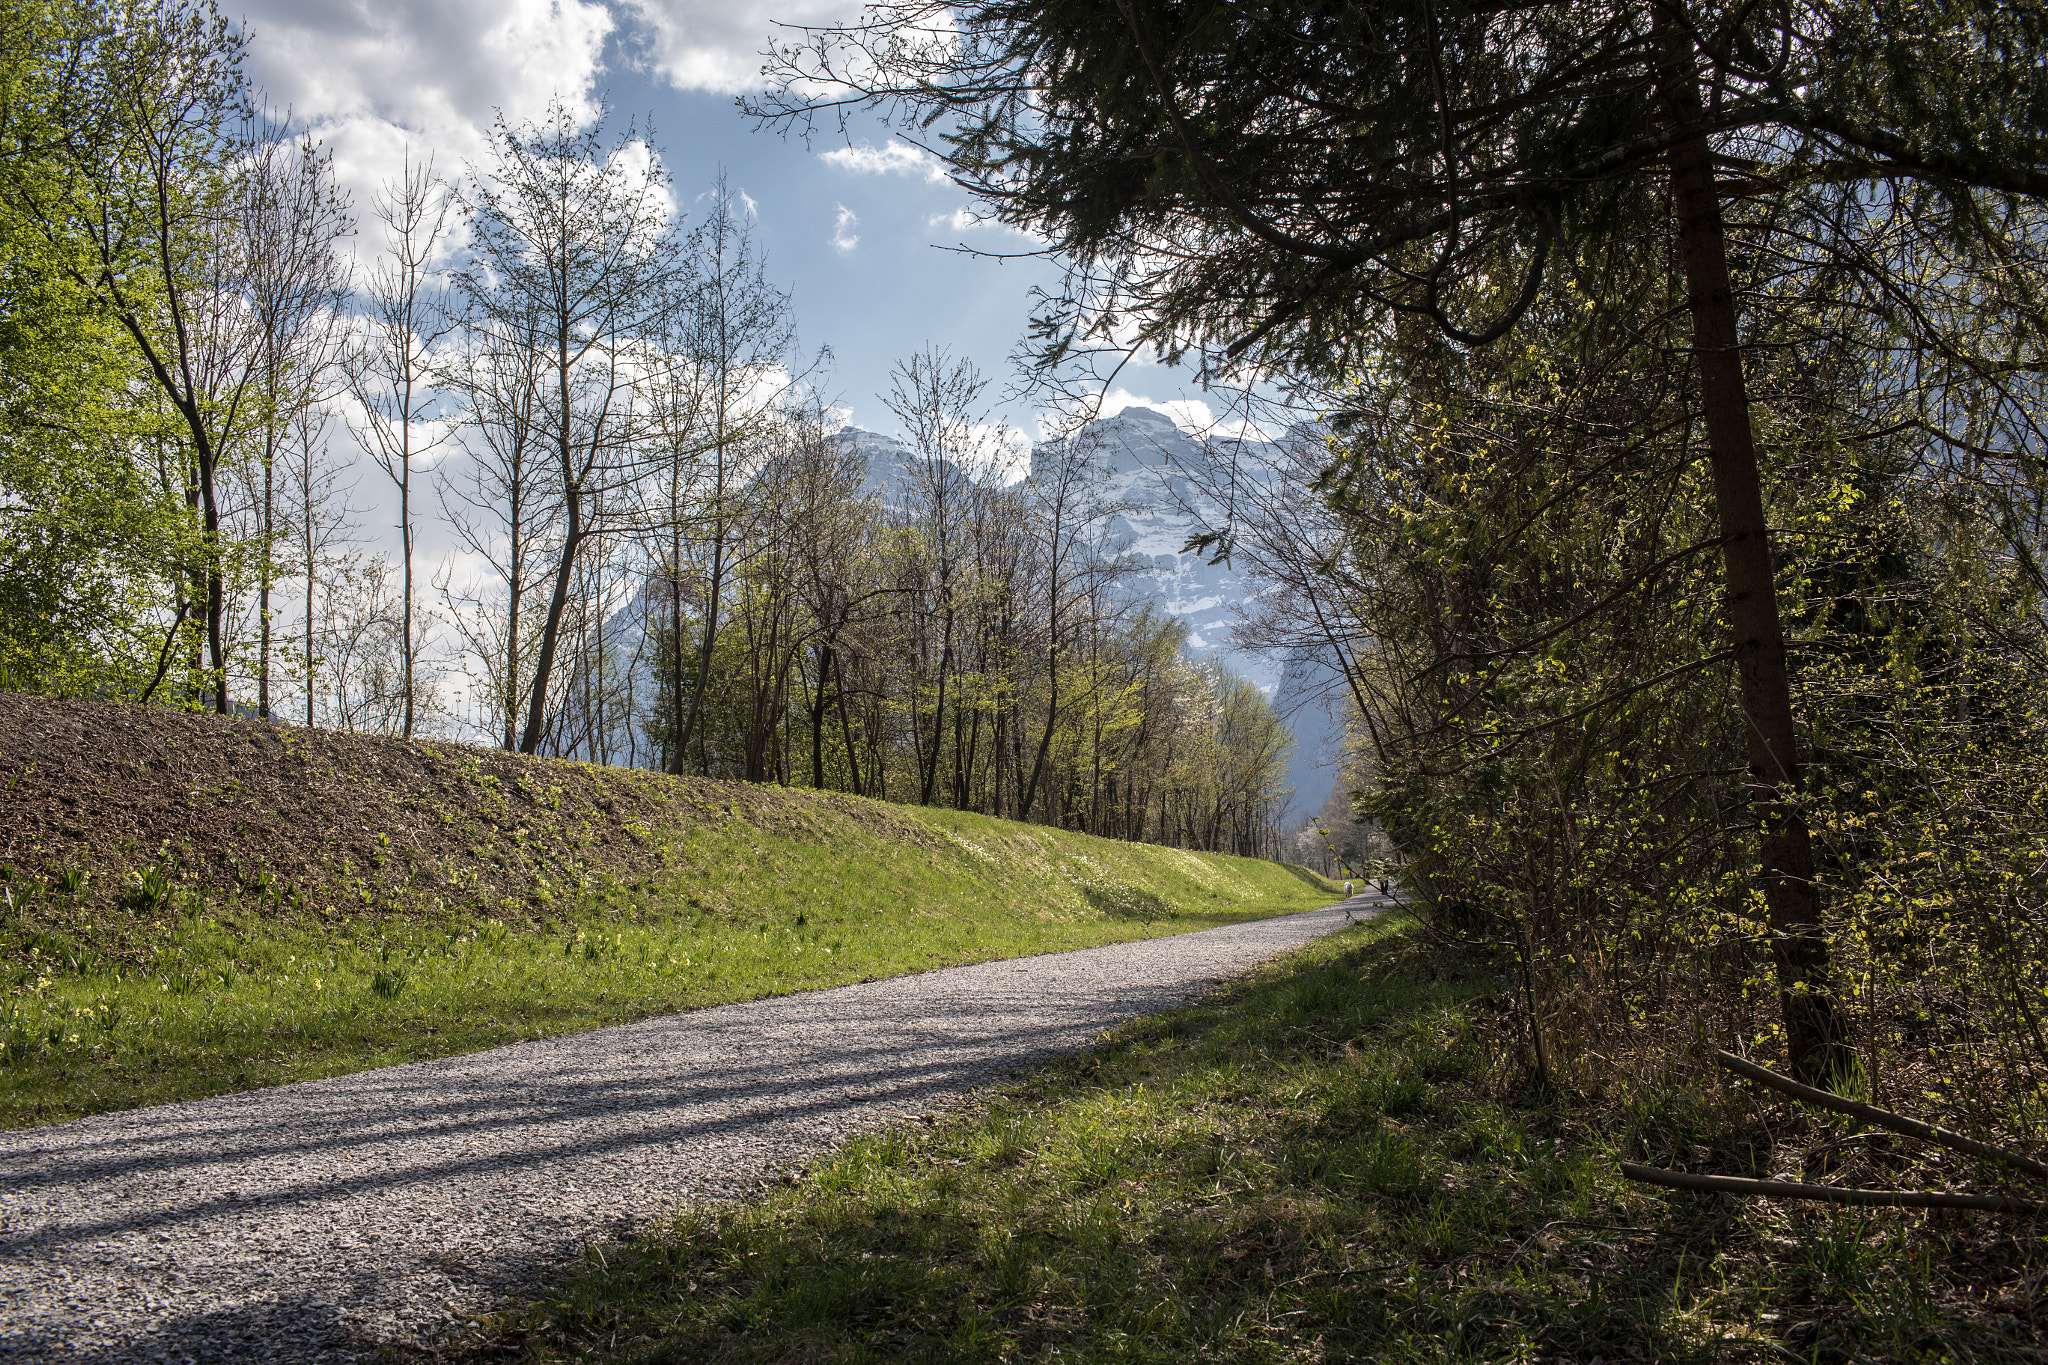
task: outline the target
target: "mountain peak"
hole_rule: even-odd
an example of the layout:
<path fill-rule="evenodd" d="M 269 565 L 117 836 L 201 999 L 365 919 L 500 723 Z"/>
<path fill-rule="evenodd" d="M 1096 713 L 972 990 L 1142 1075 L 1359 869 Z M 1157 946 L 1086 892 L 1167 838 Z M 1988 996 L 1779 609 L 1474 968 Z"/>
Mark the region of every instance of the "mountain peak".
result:
<path fill-rule="evenodd" d="M 1130 406 L 1123 409 L 1113 417 L 1099 420 L 1107 422 L 1124 421 L 1143 426 L 1178 431 L 1178 425 L 1169 416 L 1155 409 L 1142 406 Z"/>

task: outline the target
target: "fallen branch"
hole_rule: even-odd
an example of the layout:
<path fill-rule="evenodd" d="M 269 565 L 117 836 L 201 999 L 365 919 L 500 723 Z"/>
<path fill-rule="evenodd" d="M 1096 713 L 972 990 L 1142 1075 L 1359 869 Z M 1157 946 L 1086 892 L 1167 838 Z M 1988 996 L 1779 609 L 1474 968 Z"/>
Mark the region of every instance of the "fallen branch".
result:
<path fill-rule="evenodd" d="M 1984 1143 L 1938 1126 L 1915 1120 L 1793 1081 L 1723 1049 L 1715 1054 L 1724 1068 L 1812 1105 L 1826 1108 L 1904 1135 L 1985 1159 L 2001 1163 L 2039 1177 L 2048 1178 L 2048 1165 L 2017 1153 Z"/>
<path fill-rule="evenodd" d="M 2048 1205 L 2003 1197 L 1945 1192 L 1899 1191 L 1824 1186 L 1782 1181 L 1681 1173 L 1625 1162 L 1619 1166 L 1624 1177 L 1643 1183 L 1694 1191 L 1804 1200 L 1858 1206 L 1918 1208 L 1954 1208 L 2029 1215 L 2048 1213 Z"/>

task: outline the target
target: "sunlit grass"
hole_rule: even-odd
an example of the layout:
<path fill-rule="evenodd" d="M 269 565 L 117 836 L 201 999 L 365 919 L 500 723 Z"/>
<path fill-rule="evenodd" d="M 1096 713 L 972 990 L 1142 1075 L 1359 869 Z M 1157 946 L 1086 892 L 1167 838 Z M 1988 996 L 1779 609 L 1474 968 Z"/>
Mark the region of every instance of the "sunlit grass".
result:
<path fill-rule="evenodd" d="M 1649 1191 L 1618 1176 L 1620 1156 L 1679 1163 L 1730 1139 L 1726 1118 L 1677 1095 L 1569 1096 L 1528 1091 L 1499 1048 L 1467 1022 L 1466 1002 L 1499 986 L 1484 970 L 1442 955 L 1393 917 L 1314 945 L 1201 1006 L 1133 1023 L 1092 1053 L 1004 1087 L 984 1104 L 866 1136 L 757 1203 L 690 1211 L 633 1240 L 595 1248 L 548 1289 L 498 1314 L 474 1349 L 479 1358 L 756 1362 L 1784 1361 L 2037 1359 L 2037 1331 L 1966 1294 L 1939 1302 L 1960 1261 L 1987 1253 L 2013 1263 L 1997 1276 L 2024 1292 L 2042 1248 L 2039 1233 L 1901 1212 L 1875 1214 Z"/>
<path fill-rule="evenodd" d="M 214 895 L 164 882 L 151 916 L 93 934 L 35 929 L 37 902 L 77 894 L 61 885 L 10 881 L 12 988 L 0 1003 L 0 1122 L 14 1126 L 440 1056 L 686 1009 L 968 962 L 1176 933 L 1329 903 L 1331 883 L 1276 864 L 1131 845 L 935 810 L 911 813 L 939 836 L 917 847 L 850 823 L 819 833 L 771 833 L 736 822 L 688 831 L 666 869 L 629 882 L 596 875 L 579 887 L 548 888 L 532 919 L 435 912 L 350 918 L 290 912 L 267 887 Z M 141 868 L 133 898 L 143 898 L 152 867 Z"/>

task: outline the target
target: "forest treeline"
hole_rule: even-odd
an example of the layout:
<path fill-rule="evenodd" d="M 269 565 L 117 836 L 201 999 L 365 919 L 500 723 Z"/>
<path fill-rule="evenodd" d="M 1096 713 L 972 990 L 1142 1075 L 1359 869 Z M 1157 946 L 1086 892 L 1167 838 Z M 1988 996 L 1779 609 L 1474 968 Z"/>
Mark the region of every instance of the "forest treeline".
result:
<path fill-rule="evenodd" d="M 973 367 L 933 352 L 904 360 L 888 403 L 912 439 L 886 497 L 819 401 L 826 358 L 799 355 L 791 300 L 768 280 L 738 197 L 720 182 L 686 223 L 658 154 L 636 130 L 589 126 L 562 104 L 535 125 L 496 121 L 479 164 L 445 168 L 415 151 L 366 206 L 339 190 L 327 152 L 266 109 L 243 69 L 247 35 L 206 3 L 30 0 L 0 12 L 0 686 L 195 708 L 365 732 L 466 734 L 510 749 L 961 807 L 1129 838 L 1268 855 L 1277 849 L 1288 736 L 1256 687 L 1184 656 L 1182 629 L 1131 594 L 1086 442 L 1050 446 L 1029 480 L 1010 481 Z M 371 549 L 353 494 L 396 504 L 396 554 Z M 454 556 L 419 551 L 429 520 L 456 542 Z"/>
<path fill-rule="evenodd" d="M 962 6 L 900 0 L 781 51 L 752 113 L 767 126 L 820 133 L 857 107 L 884 113 L 932 149 L 993 217 L 1051 242 L 1071 271 L 1033 323 L 1044 373 L 1074 381 L 1148 348 L 1269 394 L 1283 384 L 1322 425 L 1283 448 L 1269 478 L 1233 482 L 1229 518 L 1207 541 L 1275 583 L 1246 632 L 1273 647 L 1326 650 L 1341 661 L 1359 747 L 1356 812 L 1382 825 L 1435 932 L 1512 965 L 1523 1058 L 1541 1082 L 1596 1091 L 1697 1080 L 1719 1047 L 1777 1060 L 1801 1076 L 2008 1137 L 2048 1135 L 2048 465 L 2043 466 L 2048 268 L 2048 11 L 2038 4 L 1606 3 L 1181 6 L 1162 0 L 998 0 Z"/>

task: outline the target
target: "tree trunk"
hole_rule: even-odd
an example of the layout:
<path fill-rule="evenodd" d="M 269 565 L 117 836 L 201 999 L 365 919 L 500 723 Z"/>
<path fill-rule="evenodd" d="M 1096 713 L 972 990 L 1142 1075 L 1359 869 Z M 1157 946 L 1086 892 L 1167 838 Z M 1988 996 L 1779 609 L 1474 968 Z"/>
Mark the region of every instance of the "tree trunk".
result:
<path fill-rule="evenodd" d="M 1047 649 L 1048 711 L 1044 730 L 1037 748 L 1036 757 L 1028 779 L 1024 783 L 1017 800 L 1018 821 L 1027 821 L 1034 805 L 1053 739 L 1058 717 L 1058 682 L 1057 659 L 1058 647 L 1056 641 Z M 1057 631 L 1057 619 L 1055 615 L 1053 628 Z"/>
<path fill-rule="evenodd" d="M 227 665 L 224 635 L 225 590 L 221 548 L 220 517 L 215 487 L 216 469 L 210 449 L 202 448 L 198 460 L 203 508 L 203 526 L 207 565 L 205 592 L 206 632 L 214 694 L 214 711 L 223 716 L 231 714 L 226 672 Z"/>
<path fill-rule="evenodd" d="M 919 805 L 931 806 L 937 776 L 943 735 L 947 683 L 953 655 L 953 610 L 948 606 L 943 635 L 943 647 L 938 669 L 938 683 L 929 749 L 922 765 Z"/>
<path fill-rule="evenodd" d="M 823 763 L 823 731 L 827 706 L 827 685 L 830 672 L 831 645 L 827 644 L 819 657 L 814 702 L 810 710 L 812 786 L 814 790 L 824 790 Z"/>
<path fill-rule="evenodd" d="M 676 497 L 671 497 L 670 595 L 670 723 L 668 771 L 675 776 L 684 774 L 687 734 L 683 694 L 685 657 L 683 631 L 681 514 Z M 671 487 L 680 487 L 679 473 Z"/>
<path fill-rule="evenodd" d="M 275 525 L 274 459 L 276 444 L 273 428 L 266 425 L 262 472 L 261 543 L 259 599 L 258 717 L 266 722 L 271 719 L 270 682 L 272 642 L 271 602 Z"/>
<path fill-rule="evenodd" d="M 309 492 L 304 503 L 304 523 L 306 578 L 305 601 L 306 661 L 306 728 L 310 731 L 315 726 L 316 637 L 315 633 L 316 549 L 312 519 L 312 500 Z M 306 460 L 310 466 L 311 458 L 309 453 Z"/>
<path fill-rule="evenodd" d="M 526 565 L 521 546 L 523 483 L 522 479 L 516 482 L 511 497 L 508 521 L 511 531 L 507 554 L 508 572 L 508 595 L 505 668 L 503 680 L 504 751 L 511 752 L 517 748 L 519 656 L 519 631 L 524 594 L 523 588 Z"/>
<path fill-rule="evenodd" d="M 559 462 L 567 526 L 539 644 L 525 727 L 519 749 L 528 755 L 537 752 L 545 728 L 547 695 L 552 667 L 558 646 L 560 625 L 585 529 L 582 517 L 583 482 L 576 470 L 572 423 L 574 411 L 571 384 L 570 338 L 564 321 L 554 334 L 555 353 L 553 375 L 559 406 L 560 429 L 555 436 L 555 457 Z M 594 430 L 589 435 L 593 465 L 600 433 Z"/>
<path fill-rule="evenodd" d="M 401 477 L 399 481 L 401 542 L 403 562 L 402 644 L 404 655 L 403 683 L 405 690 L 403 705 L 401 733 L 406 739 L 413 737 L 415 722 L 415 658 L 413 616 L 413 533 L 409 500 L 410 468 L 409 432 L 410 418 L 410 391 L 408 387 L 407 431 L 401 456 Z"/>
<path fill-rule="evenodd" d="M 1821 923 L 1811 835 L 1799 805 L 1800 770 L 1784 633 L 1780 620 L 1722 219 L 1709 146 L 1704 135 L 1673 147 L 1671 181 L 1718 516 L 1723 537 L 1727 600 L 1759 837 L 1762 880 L 1791 1067 L 1808 1084 L 1827 1085 L 1853 1065 L 1840 1008 L 1831 990 L 1828 945 Z M 1702 116 L 1689 63 L 1666 68 L 1664 96 L 1675 117 L 1690 124 Z"/>
<path fill-rule="evenodd" d="M 719 617 L 724 561 L 725 534 L 722 526 L 714 540 L 712 569 L 707 585 L 703 616 L 703 636 L 699 650 L 699 665 L 690 705 L 678 736 L 678 755 L 685 753 L 690 740 L 694 735 L 699 739 L 700 765 L 708 777 L 708 754 L 704 745 L 700 728 L 701 713 L 712 662 Z"/>
<path fill-rule="evenodd" d="M 519 748 L 522 753 L 531 754 L 537 752 L 545 727 L 549 680 L 559 640 L 559 631 L 581 542 L 585 536 L 581 514 L 581 490 L 570 484 L 564 501 L 569 523 L 561 551 L 547 613 L 544 619 L 529 701 L 527 720 Z"/>

